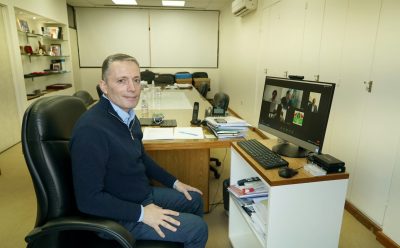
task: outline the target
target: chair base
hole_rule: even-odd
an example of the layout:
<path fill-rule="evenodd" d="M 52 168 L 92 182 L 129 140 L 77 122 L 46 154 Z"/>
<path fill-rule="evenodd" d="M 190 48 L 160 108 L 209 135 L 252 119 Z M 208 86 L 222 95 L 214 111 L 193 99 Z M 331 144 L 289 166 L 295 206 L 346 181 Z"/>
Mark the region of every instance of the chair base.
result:
<path fill-rule="evenodd" d="M 210 170 L 213 171 L 215 179 L 219 179 L 221 175 L 220 174 L 217 168 L 217 167 L 221 166 L 221 162 L 216 158 L 210 158 Z M 213 161 L 215 164 L 215 166 L 213 165 L 212 164 Z"/>

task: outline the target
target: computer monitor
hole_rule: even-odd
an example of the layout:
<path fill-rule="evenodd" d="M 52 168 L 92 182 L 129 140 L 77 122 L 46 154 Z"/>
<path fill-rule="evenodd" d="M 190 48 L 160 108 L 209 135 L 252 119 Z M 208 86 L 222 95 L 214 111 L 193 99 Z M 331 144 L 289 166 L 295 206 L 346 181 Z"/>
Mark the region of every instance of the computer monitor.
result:
<path fill-rule="evenodd" d="M 281 155 L 289 157 L 304 157 L 310 152 L 321 153 L 328 121 L 332 101 L 335 87 L 334 83 L 308 81 L 304 80 L 294 80 L 285 78 L 270 77 L 266 76 L 259 121 L 258 127 L 262 130 L 276 136 L 285 142 L 280 142 L 271 149 Z"/>

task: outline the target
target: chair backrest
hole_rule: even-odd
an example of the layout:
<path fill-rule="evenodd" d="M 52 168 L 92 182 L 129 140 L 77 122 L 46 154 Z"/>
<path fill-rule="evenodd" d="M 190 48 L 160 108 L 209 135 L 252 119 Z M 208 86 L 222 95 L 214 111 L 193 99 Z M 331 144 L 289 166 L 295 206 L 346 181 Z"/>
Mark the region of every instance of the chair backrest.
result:
<path fill-rule="evenodd" d="M 103 94 L 102 90 L 101 89 L 99 84 L 96 85 L 96 89 L 99 99 L 100 99 Z"/>
<path fill-rule="evenodd" d="M 213 106 L 216 107 L 222 108 L 226 111 L 227 111 L 229 103 L 229 97 L 226 93 L 220 92 L 219 92 L 214 95 L 213 104 Z"/>
<path fill-rule="evenodd" d="M 195 78 L 208 78 L 208 74 L 205 72 L 194 72 L 193 74 L 192 72 L 192 77 Z"/>
<path fill-rule="evenodd" d="M 198 88 L 199 93 L 204 97 L 206 97 L 208 90 L 208 83 L 206 82 L 201 82 Z"/>
<path fill-rule="evenodd" d="M 155 73 L 149 70 L 144 70 L 146 71 L 142 71 L 140 72 L 141 78 L 141 80 L 146 81 L 147 81 L 148 85 L 149 83 L 150 85 L 155 78 Z"/>
<path fill-rule="evenodd" d="M 94 100 L 90 94 L 86 91 L 85 90 L 81 90 L 76 92 L 72 95 L 76 97 L 78 97 L 82 102 L 83 100 L 84 105 L 87 107 L 93 103 L 94 101 Z"/>
<path fill-rule="evenodd" d="M 171 84 L 175 83 L 175 76 L 172 74 L 159 74 L 154 80 L 156 85 L 159 84 Z"/>
<path fill-rule="evenodd" d="M 73 215 L 78 212 L 75 200 L 72 181 L 72 172 L 70 155 L 68 147 L 74 125 L 78 119 L 86 110 L 86 108 L 81 100 L 72 96 L 54 96 L 40 99 L 33 103 L 26 111 L 23 118 L 21 138 L 24 157 L 31 175 L 37 199 L 37 214 L 35 226 L 40 226 L 49 220 L 65 216 Z"/>

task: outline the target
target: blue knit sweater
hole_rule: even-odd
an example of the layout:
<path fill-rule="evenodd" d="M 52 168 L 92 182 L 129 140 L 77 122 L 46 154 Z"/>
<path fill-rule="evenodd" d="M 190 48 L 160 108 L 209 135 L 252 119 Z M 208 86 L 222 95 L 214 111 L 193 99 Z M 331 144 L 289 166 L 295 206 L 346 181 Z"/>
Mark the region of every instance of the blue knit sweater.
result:
<path fill-rule="evenodd" d="M 101 97 L 100 102 L 84 113 L 75 126 L 70 144 L 74 189 L 79 210 L 85 213 L 109 218 L 122 221 L 138 221 L 141 211 L 141 202 L 147 197 L 151 190 L 149 179 L 154 179 L 169 187 L 173 187 L 176 178 L 157 165 L 145 152 L 142 142 L 142 133 L 140 124 L 136 116 L 128 128 L 119 117 L 107 99 Z"/>

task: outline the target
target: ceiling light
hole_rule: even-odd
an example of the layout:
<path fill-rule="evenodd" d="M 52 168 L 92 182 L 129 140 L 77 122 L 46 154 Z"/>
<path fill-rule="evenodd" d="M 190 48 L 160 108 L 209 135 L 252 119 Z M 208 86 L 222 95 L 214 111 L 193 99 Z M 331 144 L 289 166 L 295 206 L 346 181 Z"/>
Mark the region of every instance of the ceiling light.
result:
<path fill-rule="evenodd" d="M 183 7 L 185 5 L 185 1 L 169 1 L 163 0 L 162 3 L 163 6 L 176 6 Z"/>
<path fill-rule="evenodd" d="M 112 0 L 115 4 L 124 5 L 137 5 L 137 4 L 136 0 Z"/>

